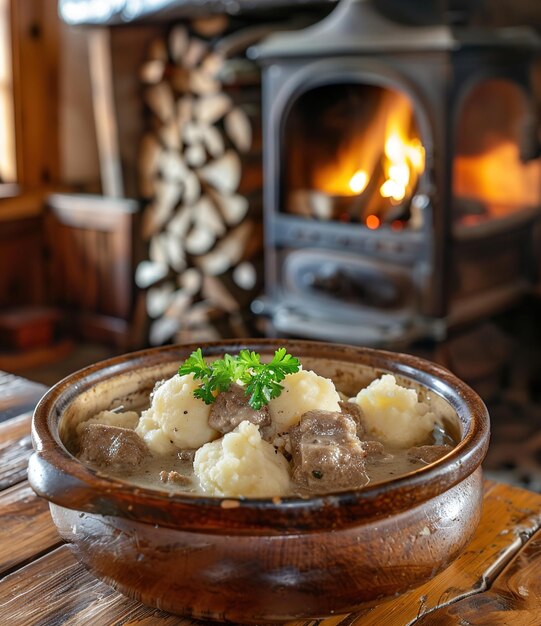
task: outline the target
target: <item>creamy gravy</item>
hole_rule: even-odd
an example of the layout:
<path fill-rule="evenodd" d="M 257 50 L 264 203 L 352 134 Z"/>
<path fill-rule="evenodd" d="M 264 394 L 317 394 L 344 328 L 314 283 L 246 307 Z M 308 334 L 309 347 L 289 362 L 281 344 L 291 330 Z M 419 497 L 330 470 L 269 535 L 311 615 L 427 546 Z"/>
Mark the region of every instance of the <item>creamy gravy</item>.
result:
<path fill-rule="evenodd" d="M 197 481 L 194 477 L 192 460 L 181 459 L 177 453 L 171 455 L 150 457 L 144 461 L 132 472 L 108 470 L 106 474 L 141 487 L 162 490 L 167 492 L 176 493 L 181 492 L 205 495 L 199 487 Z M 410 473 L 429 464 L 418 459 L 412 459 L 406 449 L 395 449 L 383 446 L 387 455 L 383 457 L 367 457 L 365 468 L 369 479 L 368 485 L 379 483 Z M 446 445 L 454 447 L 456 442 L 448 432 L 437 424 L 427 445 Z M 163 481 L 160 477 L 161 473 L 175 471 L 184 476 L 190 477 L 191 481 L 190 485 L 180 485 L 172 481 Z M 292 482 L 290 496 L 312 496 L 316 493 Z M 100 473 L 106 473 L 101 468 Z"/>

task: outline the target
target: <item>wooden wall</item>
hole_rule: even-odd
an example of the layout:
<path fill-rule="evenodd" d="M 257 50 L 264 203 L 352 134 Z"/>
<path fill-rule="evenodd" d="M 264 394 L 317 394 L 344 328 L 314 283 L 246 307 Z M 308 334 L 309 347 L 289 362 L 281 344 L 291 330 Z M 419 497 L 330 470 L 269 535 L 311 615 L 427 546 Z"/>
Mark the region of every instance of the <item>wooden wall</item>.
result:
<path fill-rule="evenodd" d="M 59 61 L 59 139 L 60 179 L 64 185 L 90 192 L 100 192 L 100 173 L 97 144 L 92 104 L 92 95 L 89 65 L 88 38 L 88 29 L 60 24 L 60 39 L 61 53 Z"/>
<path fill-rule="evenodd" d="M 25 189 L 36 189 L 59 181 L 58 102 L 59 32 L 59 21 L 54 0 L 11 0 L 13 42 L 14 88 L 18 182 Z"/>
<path fill-rule="evenodd" d="M 17 156 L 17 162 L 21 194 L 16 203 L 0 198 L 0 306 L 39 304 L 45 299 L 42 277 L 43 259 L 41 233 L 38 216 L 42 198 L 53 189 L 100 192 L 100 178 L 98 154 L 91 101 L 91 83 L 88 69 L 87 28 L 67 26 L 58 20 L 56 0 L 11 0 L 12 17 Z M 172 24 L 161 22 L 115 28 L 111 30 L 111 48 L 114 82 L 114 97 L 125 193 L 129 197 L 139 197 L 138 166 L 140 140 L 145 128 L 144 101 L 139 73 L 151 41 L 167 32 Z M 541 30 L 541 2 L 534 0 L 479 0 L 471 22 L 498 25 L 529 24 Z"/>
<path fill-rule="evenodd" d="M 29 194 L 22 202 L 18 199 L 0 199 L 0 311 L 7 308 L 25 305 L 39 305 L 45 302 L 45 289 L 43 269 L 43 236 L 41 216 L 41 198 Z"/>

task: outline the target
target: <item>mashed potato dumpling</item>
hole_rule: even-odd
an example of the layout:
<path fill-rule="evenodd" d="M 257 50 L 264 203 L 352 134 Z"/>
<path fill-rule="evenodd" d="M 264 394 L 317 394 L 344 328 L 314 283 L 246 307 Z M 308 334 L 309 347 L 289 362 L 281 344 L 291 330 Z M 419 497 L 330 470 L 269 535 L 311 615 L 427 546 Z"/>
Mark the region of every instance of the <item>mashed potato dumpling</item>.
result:
<path fill-rule="evenodd" d="M 203 491 L 209 495 L 239 497 L 267 497 L 285 495 L 290 491 L 290 483 L 288 463 L 283 455 L 277 452 L 273 446 L 261 438 L 258 427 L 247 421 L 242 421 L 236 429 L 217 440 L 203 446 L 196 452 L 194 460 L 194 471 Z"/>
<path fill-rule="evenodd" d="M 201 400 L 194 397 L 193 392 L 200 385 L 191 374 L 183 376 L 176 375 L 159 386 L 153 394 L 150 408 L 142 413 L 136 431 L 145 441 L 151 450 L 158 454 L 165 454 L 178 449 L 197 448 L 214 439 L 219 434 L 207 424 L 210 411 L 210 407 Z"/>
<path fill-rule="evenodd" d="M 359 405 L 363 414 L 363 422 L 368 432 L 390 446 L 401 448 L 406 448 L 426 441 L 433 429 L 436 419 L 429 406 L 423 402 L 419 402 L 416 391 L 398 385 L 393 375 L 387 374 L 372 382 L 367 388 L 363 389 L 351 400 Z"/>
<path fill-rule="evenodd" d="M 299 422 L 301 416 L 306 412 L 313 410 L 340 411 L 339 402 L 340 398 L 332 380 L 318 375 L 310 370 L 302 370 L 296 373 L 287 375 L 281 383 L 284 388 L 281 395 L 269 402 L 269 409 L 272 421 L 271 434 L 286 432 L 293 426 Z"/>

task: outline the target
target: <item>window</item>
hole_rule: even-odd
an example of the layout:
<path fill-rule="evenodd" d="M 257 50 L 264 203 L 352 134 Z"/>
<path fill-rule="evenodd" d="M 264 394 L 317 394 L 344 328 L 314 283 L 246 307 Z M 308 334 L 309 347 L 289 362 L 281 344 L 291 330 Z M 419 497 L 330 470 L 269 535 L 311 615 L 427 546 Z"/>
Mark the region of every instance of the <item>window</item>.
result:
<path fill-rule="evenodd" d="M 13 79 L 11 45 L 10 10 L 10 0 L 0 0 L 0 183 L 16 181 L 15 129 L 13 99 Z"/>

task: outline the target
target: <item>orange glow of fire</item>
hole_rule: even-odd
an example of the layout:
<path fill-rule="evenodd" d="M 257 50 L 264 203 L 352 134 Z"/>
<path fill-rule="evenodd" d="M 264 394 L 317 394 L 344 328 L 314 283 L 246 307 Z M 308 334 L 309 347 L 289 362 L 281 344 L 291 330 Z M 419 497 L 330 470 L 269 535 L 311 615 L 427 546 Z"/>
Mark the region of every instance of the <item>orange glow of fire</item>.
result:
<path fill-rule="evenodd" d="M 479 155 L 465 156 L 456 156 L 454 163 L 454 194 L 459 197 L 479 200 L 490 209 L 490 214 L 496 217 L 506 214 L 514 207 L 531 207 L 539 205 L 541 184 L 541 173 L 538 160 L 523 164 L 520 158 L 518 147 L 513 141 L 504 141 Z"/>
<path fill-rule="evenodd" d="M 362 193 L 366 187 L 369 181 L 369 175 L 363 170 L 358 170 L 351 178 L 349 182 L 349 187 L 352 192 L 357 195 Z"/>
<path fill-rule="evenodd" d="M 410 101 L 404 94 L 388 91 L 382 99 L 377 111 L 363 130 L 347 138 L 334 159 L 321 165 L 315 173 L 314 186 L 318 191 L 335 196 L 356 196 L 366 192 L 366 203 L 372 205 L 370 212 L 379 214 L 385 210 L 385 200 L 392 205 L 399 204 L 414 193 L 418 181 L 425 168 L 425 150 L 415 130 L 413 107 Z M 382 218 L 370 213 L 364 220 L 369 228 L 379 228 Z M 374 193 L 380 198 L 378 206 L 374 205 Z"/>
<path fill-rule="evenodd" d="M 384 151 L 385 155 L 384 171 L 387 178 L 380 187 L 380 193 L 383 198 L 390 198 L 393 203 L 399 203 L 411 192 L 420 174 L 424 171 L 425 163 L 425 155 L 423 146 L 418 138 L 411 139 L 406 136 L 407 120 L 402 119 L 404 112 L 399 110 L 396 117 L 391 117 L 388 124 L 389 133 L 386 138 Z"/>
<path fill-rule="evenodd" d="M 374 230 L 378 228 L 380 225 L 380 219 L 375 215 L 372 214 L 367 216 L 366 221 L 366 226 L 370 229 Z"/>

